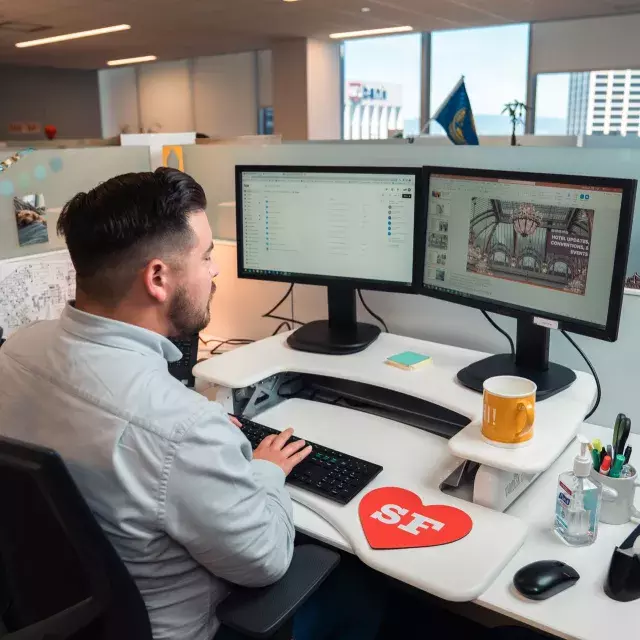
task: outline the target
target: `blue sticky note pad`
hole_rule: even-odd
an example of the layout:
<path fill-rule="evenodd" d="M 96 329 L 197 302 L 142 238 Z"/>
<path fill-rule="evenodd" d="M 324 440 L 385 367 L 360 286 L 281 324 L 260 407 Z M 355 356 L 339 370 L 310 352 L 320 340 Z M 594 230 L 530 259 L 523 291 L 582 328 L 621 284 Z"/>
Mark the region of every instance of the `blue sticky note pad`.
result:
<path fill-rule="evenodd" d="M 430 356 L 410 351 L 406 351 L 389 357 L 386 362 L 391 365 L 404 369 L 414 369 L 429 363 L 432 360 Z"/>

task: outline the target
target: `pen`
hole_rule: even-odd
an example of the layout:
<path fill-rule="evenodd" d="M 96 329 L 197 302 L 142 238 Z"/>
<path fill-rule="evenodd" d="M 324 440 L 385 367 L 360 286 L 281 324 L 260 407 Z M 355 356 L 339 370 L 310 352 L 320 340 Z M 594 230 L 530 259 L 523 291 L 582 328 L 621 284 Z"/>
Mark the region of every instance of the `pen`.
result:
<path fill-rule="evenodd" d="M 625 460 L 625 464 L 629 464 L 630 458 L 632 454 L 632 448 L 631 446 L 627 446 L 624 452 Z"/>
<path fill-rule="evenodd" d="M 606 449 L 606 453 L 612 460 L 614 456 L 612 445 L 607 445 Z"/>
<path fill-rule="evenodd" d="M 609 474 L 611 467 L 611 457 L 607 455 L 606 455 L 602 464 L 599 471 L 601 475 L 609 475 Z"/>
<path fill-rule="evenodd" d="M 618 454 L 612 467 L 610 473 L 610 477 L 615 478 L 619 478 L 622 469 L 624 464 L 624 455 Z"/>
<path fill-rule="evenodd" d="M 627 441 L 630 434 L 631 426 L 631 420 L 625 416 L 621 423 L 619 437 L 617 447 L 617 453 L 621 454 L 624 452 Z"/>
<path fill-rule="evenodd" d="M 618 451 L 618 445 L 621 433 L 621 428 L 623 421 L 625 418 L 624 414 L 619 413 L 616 418 L 613 431 L 613 443 L 612 450 L 614 457 Z"/>

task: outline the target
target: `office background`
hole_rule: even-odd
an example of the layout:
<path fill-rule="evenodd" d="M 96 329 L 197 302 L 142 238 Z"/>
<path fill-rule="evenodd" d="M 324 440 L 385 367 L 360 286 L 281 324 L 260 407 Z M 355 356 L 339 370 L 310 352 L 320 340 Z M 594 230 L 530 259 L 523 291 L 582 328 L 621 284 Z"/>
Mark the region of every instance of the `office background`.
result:
<path fill-rule="evenodd" d="M 415 19 L 432 26 L 406 34 L 341 42 L 322 37 L 286 37 L 287 33 L 254 29 L 256 23 L 283 9 L 301 12 L 301 3 L 268 2 L 259 10 L 244 1 L 244 11 L 254 11 L 251 36 L 234 10 L 237 31 L 202 20 L 202 27 L 187 38 L 185 17 L 171 34 L 152 23 L 139 30 L 134 42 L 118 34 L 90 45 L 76 44 L 19 50 L 12 43 L 28 36 L 0 29 L 0 83 L 9 89 L 0 102 L 0 139 L 10 139 L 8 151 L 42 139 L 43 133 L 9 133 L 12 123 L 27 122 L 56 125 L 61 143 L 70 138 L 110 138 L 124 131 L 198 132 L 226 140 L 258 133 L 262 109 L 273 108 L 274 132 L 288 143 L 271 149 L 215 145 L 187 147 L 186 167 L 207 189 L 221 270 L 209 335 L 223 338 L 267 336 L 278 324 L 261 316 L 285 289 L 285 285 L 236 280 L 232 165 L 236 162 L 303 162 L 322 153 L 327 163 L 425 164 L 429 162 L 507 168 L 569 170 L 640 178 L 638 138 L 640 50 L 637 46 L 640 18 L 631 4 L 593 1 L 562 7 L 540 4 L 541 22 L 524 21 L 521 7 L 481 7 L 452 15 L 452 3 L 444 3 L 440 19 L 427 18 L 418 11 L 391 14 L 374 3 L 364 15 L 352 2 L 347 22 L 354 28 L 364 20 L 369 27 Z M 503 339 L 473 310 L 425 298 L 370 292 L 365 295 L 393 331 L 492 352 L 505 350 Z M 608 424 L 622 405 L 633 418 L 633 407 L 625 405 L 635 392 L 636 367 L 640 354 L 636 333 L 640 317 L 640 299 L 631 292 L 625 296 L 619 342 L 611 344 L 580 338 L 604 381 L 604 400 L 593 421 Z M 430 139 L 409 146 L 405 140 L 359 143 L 352 138 L 393 135 L 393 128 L 371 127 L 371 116 L 386 100 L 396 129 L 415 136 L 428 119 L 464 72 L 483 147 L 492 149 L 453 149 L 435 124 L 429 127 Z M 148 168 L 144 152 L 115 148 L 59 151 L 65 169 L 40 181 L 49 208 L 59 208 L 68 197 L 117 173 Z M 18 249 L 9 196 L 0 202 L 0 259 L 62 247 L 51 230 L 49 244 Z M 544 144 L 541 149 L 493 149 L 493 144 L 508 145 L 509 121 L 501 112 L 504 103 L 515 98 L 535 107 L 518 131 L 521 144 Z M 324 292 L 315 287 L 295 287 L 294 310 L 297 320 L 314 319 L 327 313 Z M 553 356 L 560 362 L 583 370 L 585 365 L 561 336 L 553 335 Z M 22 24 L 49 24 L 53 17 L 43 9 L 15 7 L 11 18 Z M 107 69 L 106 59 L 145 52 L 159 54 L 159 61 Z M 369 128 L 349 128 L 351 107 L 369 100 Z M 39 151 L 15 168 L 29 172 L 51 160 L 55 152 Z M 636 224 L 628 275 L 640 270 L 640 230 Z M 315 5 L 308 11 L 328 34 L 335 21 Z M 74 18 L 74 26 L 92 21 L 89 8 Z M 281 29 L 304 23 L 297 13 Z M 497 320 L 514 333 L 515 325 L 508 318 Z M 601 131 L 595 131 L 596 114 L 603 112 Z M 611 146 L 605 155 L 588 147 Z M 154 10 L 170 13 L 165 5 Z"/>

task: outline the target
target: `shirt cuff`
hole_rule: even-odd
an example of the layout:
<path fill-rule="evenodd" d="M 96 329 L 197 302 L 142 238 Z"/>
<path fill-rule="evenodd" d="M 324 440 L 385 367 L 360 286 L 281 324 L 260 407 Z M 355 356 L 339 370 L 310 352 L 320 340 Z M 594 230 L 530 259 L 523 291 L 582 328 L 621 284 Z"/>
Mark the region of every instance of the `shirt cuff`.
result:
<path fill-rule="evenodd" d="M 276 485 L 274 486 L 283 487 L 286 479 L 284 471 L 276 464 L 266 460 L 254 459 L 251 462 L 254 475 L 260 479 L 265 484 Z"/>

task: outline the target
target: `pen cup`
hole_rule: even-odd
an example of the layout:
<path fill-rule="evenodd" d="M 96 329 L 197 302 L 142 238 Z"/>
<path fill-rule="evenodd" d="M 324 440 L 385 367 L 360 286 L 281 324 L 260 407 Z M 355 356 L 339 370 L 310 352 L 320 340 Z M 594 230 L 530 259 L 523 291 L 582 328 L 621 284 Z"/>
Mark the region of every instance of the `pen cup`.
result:
<path fill-rule="evenodd" d="M 600 521 L 607 524 L 620 525 L 631 521 L 640 523 L 640 513 L 634 505 L 635 490 L 640 484 L 636 470 L 632 466 L 633 476 L 616 478 L 601 474 L 592 468 L 591 479 L 603 484 L 603 494 L 600 515 Z"/>

